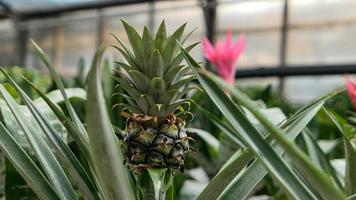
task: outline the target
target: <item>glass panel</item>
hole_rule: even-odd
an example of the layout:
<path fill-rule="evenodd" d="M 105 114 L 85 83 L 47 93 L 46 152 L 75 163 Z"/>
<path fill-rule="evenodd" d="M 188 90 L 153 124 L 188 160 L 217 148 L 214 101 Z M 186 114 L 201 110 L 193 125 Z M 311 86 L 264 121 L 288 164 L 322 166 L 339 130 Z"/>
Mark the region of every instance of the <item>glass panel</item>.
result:
<path fill-rule="evenodd" d="M 304 103 L 309 102 L 319 97 L 335 90 L 343 87 L 343 77 L 339 75 L 340 76 L 315 76 L 291 77 L 286 79 L 285 86 L 284 94 L 291 102 L 298 103 Z"/>
<path fill-rule="evenodd" d="M 7 5 L 9 5 L 13 11 L 18 12 L 24 12 L 38 10 L 52 9 L 69 6 L 88 3 L 98 2 L 99 0 L 2 0 Z M 102 0 L 100 0 L 100 1 L 104 1 Z"/>
<path fill-rule="evenodd" d="M 356 32 L 356 1 L 352 0 L 290 0 L 290 27 L 288 37 L 288 53 L 287 62 L 292 65 L 319 64 L 352 63 L 356 62 L 356 39 L 354 36 Z M 300 102 L 310 101 L 320 95 L 325 94 L 337 88 L 343 87 L 343 80 L 342 76 L 309 76 L 305 77 L 291 77 L 286 79 L 285 84 L 285 94 L 291 101 Z"/>
<path fill-rule="evenodd" d="M 227 1 L 219 1 L 217 9 L 217 26 L 218 40 L 224 40 L 226 32 L 228 29 L 232 30 L 235 40 L 241 33 L 246 36 L 247 44 L 246 48 L 239 60 L 237 65 L 241 68 L 245 68 L 261 66 L 277 66 L 279 62 L 280 33 L 282 1 L 278 0 L 250 1 L 252 2 L 245 1 L 235 2 L 225 0 Z"/>
<path fill-rule="evenodd" d="M 356 1 L 350 0 L 332 0 L 328 1 L 320 0 L 291 0 L 290 9 L 290 26 L 288 38 L 288 63 L 292 64 L 319 63 L 347 63 L 356 61 L 355 50 L 356 52 L 356 39 L 354 36 L 356 32 L 356 12 L 354 12 L 356 8 Z"/>
<path fill-rule="evenodd" d="M 15 50 L 15 32 L 13 28 L 12 24 L 10 20 L 2 20 L 4 21 L 0 21 L 0 42 L 1 46 L 0 51 L 0 65 L 4 66 L 5 65 L 14 64 L 16 58 L 14 54 Z"/>
<path fill-rule="evenodd" d="M 167 32 L 171 32 L 175 30 L 180 26 L 185 23 L 187 23 L 186 29 L 186 33 L 191 31 L 196 28 L 198 28 L 194 32 L 190 37 L 186 43 L 187 45 L 196 42 L 200 41 L 205 33 L 205 22 L 203 13 L 201 8 L 196 1 L 182 1 L 180 2 L 178 1 L 173 3 L 171 2 L 159 2 L 155 3 L 155 8 L 156 10 L 154 19 L 155 19 L 154 26 L 156 30 L 163 19 L 166 21 L 167 28 Z M 203 56 L 202 52 L 201 45 L 197 45 L 191 52 L 192 56 L 199 60 L 203 60 Z"/>

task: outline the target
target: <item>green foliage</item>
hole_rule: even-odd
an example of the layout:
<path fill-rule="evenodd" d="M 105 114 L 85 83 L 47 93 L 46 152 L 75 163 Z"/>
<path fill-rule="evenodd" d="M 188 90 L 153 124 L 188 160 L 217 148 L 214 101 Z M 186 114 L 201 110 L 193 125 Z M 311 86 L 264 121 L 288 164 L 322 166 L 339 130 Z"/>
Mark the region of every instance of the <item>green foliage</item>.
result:
<path fill-rule="evenodd" d="M 123 22 L 124 27 L 129 34 L 129 41 L 134 48 L 132 52 L 124 46 L 118 48 L 127 60 L 127 64 L 118 60 L 115 64 L 125 71 L 113 71 L 109 60 L 103 61 L 104 48 L 100 48 L 94 57 L 88 76 L 84 76 L 84 64 L 81 60 L 79 75 L 75 80 L 75 84 L 86 89 L 74 88 L 65 88 L 65 83 L 41 48 L 34 44 L 37 53 L 46 65 L 54 82 L 55 91 L 49 92 L 50 78 L 18 68 L 2 69 L 0 92 L 0 109 L 2 117 L 0 124 L 0 147 L 6 157 L 6 199 L 16 199 L 25 196 L 29 199 L 87 199 L 91 200 L 132 199 L 165 199 L 170 200 L 190 197 L 200 199 L 246 199 L 253 195 L 264 194 L 273 199 L 355 199 L 356 185 L 356 152 L 355 148 L 356 128 L 356 115 L 352 110 L 346 93 L 342 91 L 322 97 L 303 107 L 292 105 L 271 88 L 242 88 L 229 85 L 214 75 L 204 70 L 187 52 L 189 48 L 182 48 L 175 42 L 187 40 L 182 35 L 185 25 L 179 28 L 172 36 L 167 36 L 165 24 L 162 22 L 154 38 L 146 27 L 141 37 L 129 24 Z M 111 106 L 126 101 L 130 108 L 146 112 L 151 112 L 147 105 L 148 98 L 140 93 L 147 90 L 151 96 L 160 96 L 159 103 L 171 104 L 171 99 L 178 97 L 183 99 L 172 107 L 186 106 L 185 100 L 192 102 L 191 110 L 196 118 L 188 122 L 191 128 L 187 129 L 195 143 L 196 152 L 188 155 L 184 173 L 164 168 L 150 168 L 138 176 L 126 167 L 117 135 L 125 122 L 120 116 L 119 109 Z M 195 76 L 182 76 L 191 69 L 200 83 L 190 83 L 190 87 L 201 86 L 203 90 L 184 92 L 180 88 Z M 125 88 L 125 83 L 130 83 L 135 78 L 136 90 Z M 174 82 L 170 91 L 159 91 L 165 84 Z M 346 163 L 344 167 L 335 167 L 335 161 Z M 113 81 L 119 81 L 123 88 L 115 88 Z M 130 73 L 129 79 L 123 79 L 122 73 Z M 86 110 L 82 113 L 78 113 L 78 105 Z M 188 65 L 178 65 L 184 58 Z M 74 103 L 80 100 L 82 105 Z"/>
<path fill-rule="evenodd" d="M 288 167 L 286 163 L 282 161 L 265 141 L 262 139 L 260 134 L 251 126 L 239 107 L 235 105 L 229 97 L 224 93 L 222 88 L 217 84 L 219 83 L 232 92 L 241 105 L 247 108 L 264 126 L 270 133 L 276 141 L 286 152 L 290 158 L 295 162 L 296 166 L 312 186 L 326 199 L 341 199 L 345 198 L 345 194 L 337 188 L 325 173 L 318 169 L 296 145 L 285 138 L 286 134 L 274 125 L 271 122 L 243 93 L 211 75 L 202 69 L 197 62 L 193 60 L 185 50 L 181 48 L 183 55 L 188 63 L 192 66 L 202 86 L 232 125 L 235 130 L 240 134 L 244 141 L 257 155 L 269 170 L 272 174 L 274 178 L 278 180 L 283 188 L 296 198 L 308 199 L 316 198 L 305 186 L 299 178 Z"/>
<path fill-rule="evenodd" d="M 22 67 L 14 66 L 8 66 L 3 68 L 20 86 L 26 93 L 26 94 L 32 98 L 34 98 L 38 97 L 38 96 L 24 80 L 22 77 L 24 77 L 32 82 L 37 85 L 38 88 L 43 92 L 47 92 L 52 83 L 52 81 L 49 77 L 34 69 L 26 69 Z M 14 98 L 18 101 L 20 101 L 20 97 L 19 95 L 13 87 L 9 83 L 6 77 L 2 74 L 0 74 L 0 81 L 8 91 L 11 95 Z"/>

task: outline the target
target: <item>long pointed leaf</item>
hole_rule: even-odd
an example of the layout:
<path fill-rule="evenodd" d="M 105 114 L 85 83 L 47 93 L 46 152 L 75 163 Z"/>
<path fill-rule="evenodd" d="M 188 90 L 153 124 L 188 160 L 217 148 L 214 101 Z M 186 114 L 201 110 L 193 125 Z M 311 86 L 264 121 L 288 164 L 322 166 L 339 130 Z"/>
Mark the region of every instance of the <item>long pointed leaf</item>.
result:
<path fill-rule="evenodd" d="M 343 188 L 341 183 L 337 175 L 335 168 L 333 168 L 330 162 L 325 154 L 321 149 L 317 142 L 311 135 L 312 134 L 310 130 L 308 129 L 306 129 L 304 134 L 306 141 L 307 139 L 309 144 L 308 144 L 311 151 L 314 151 L 315 156 L 317 160 L 313 161 L 319 163 L 321 167 L 329 173 L 333 180 L 337 185 L 339 188 Z"/>
<path fill-rule="evenodd" d="M 267 170 L 259 160 L 255 160 L 251 163 L 247 169 L 237 175 L 239 171 L 235 169 L 235 165 L 240 165 L 243 160 L 239 160 L 238 156 L 233 156 L 224 166 L 222 169 L 214 178 L 199 196 L 200 199 L 203 199 L 207 196 L 216 195 L 216 199 L 220 194 L 220 198 L 228 199 L 233 198 L 242 199 L 246 197 L 263 178 L 268 172 Z M 318 104 L 314 103 L 312 105 L 301 110 L 304 112 L 300 112 L 296 113 L 300 116 L 297 118 L 294 117 L 296 114 L 292 115 L 288 120 L 284 122 L 282 126 L 286 132 L 286 135 L 291 138 L 295 138 L 299 132 L 303 129 L 319 110 L 325 101 L 325 98 L 318 100 Z M 228 170 L 232 170 L 235 172 L 229 176 L 225 176 L 222 172 Z M 254 156 L 250 150 L 245 150 L 247 155 L 248 151 L 251 158 L 248 161 L 252 160 Z M 266 139 L 270 140 L 270 136 L 271 135 L 267 134 Z M 210 190 L 214 190 L 213 194 Z M 299 115 L 298 113 L 302 113 L 302 115 Z M 283 153 L 280 150 L 279 153 Z"/>
<path fill-rule="evenodd" d="M 278 128 L 262 113 L 252 104 L 248 97 L 237 89 L 230 86 L 219 79 L 215 78 L 216 82 L 217 81 L 225 87 L 229 88 L 235 96 L 236 99 L 244 106 L 269 130 L 271 134 L 274 138 L 285 150 L 288 155 L 292 160 L 305 177 L 325 199 L 340 199 L 345 198 L 345 194 L 338 188 L 336 186 L 327 174 L 321 170 L 310 161 L 306 154 L 293 143 L 286 139 L 283 132 Z"/>
<path fill-rule="evenodd" d="M 246 142 L 247 145 L 252 149 L 274 176 L 289 193 L 296 198 L 307 199 L 314 199 L 314 198 L 288 166 L 282 159 L 263 138 L 261 134 L 257 130 L 248 120 L 241 110 L 234 103 L 218 85 L 217 83 L 207 76 L 206 72 L 202 70 L 198 63 L 181 47 L 181 51 L 186 61 L 192 68 L 195 71 L 199 81 L 204 89 L 209 95 L 216 105 L 230 122 L 235 130 L 239 132 Z"/>
<path fill-rule="evenodd" d="M 63 166 L 67 166 L 68 170 L 75 178 L 79 186 L 83 191 L 84 196 L 88 199 L 99 199 L 96 189 L 91 179 L 84 169 L 79 161 L 67 145 L 59 135 L 55 129 L 45 118 L 35 106 L 32 101 L 25 93 L 8 74 L 5 73 L 5 75 L 9 81 L 16 89 L 22 98 L 34 117 L 40 127 L 46 135 L 49 140 L 57 151 L 59 156 L 58 156 L 61 161 Z"/>
<path fill-rule="evenodd" d="M 0 92 L 2 96 L 8 105 L 16 120 L 20 126 L 27 137 L 29 141 L 35 152 L 38 159 L 45 171 L 48 177 L 57 191 L 61 198 L 66 199 L 77 199 L 74 190 L 70 184 L 68 179 L 66 175 L 60 165 L 58 161 L 55 157 L 46 143 L 42 134 L 40 131 L 34 129 L 32 125 L 28 123 L 25 117 L 21 112 L 18 106 L 15 101 L 8 93 L 4 87 L 0 84 Z"/>
<path fill-rule="evenodd" d="M 239 199 L 243 199 L 247 197 L 254 188 L 262 179 L 269 172 L 258 159 L 253 161 L 249 167 L 235 178 L 230 184 L 223 192 L 220 197 L 222 199 L 230 199 L 235 197 Z M 325 101 L 325 99 L 320 99 L 317 104 L 314 103 L 312 107 L 308 107 L 303 110 L 302 114 L 296 119 L 293 114 L 282 126 L 284 131 L 286 132 L 286 136 L 291 139 L 295 139 L 297 136 L 306 126 L 321 108 Z M 281 156 L 284 152 L 284 150 L 278 147 L 277 151 Z M 267 135 L 267 139 L 271 139 L 270 135 Z"/>
<path fill-rule="evenodd" d="M 120 148 L 118 145 L 118 141 L 111 126 L 110 120 L 107 112 L 103 95 L 102 86 L 99 70 L 100 68 L 101 58 L 105 48 L 100 48 L 96 53 L 92 62 L 92 66 L 88 76 L 87 103 L 86 107 L 87 115 L 86 119 L 88 130 L 89 142 L 89 151 L 97 177 L 104 194 L 103 193 L 105 199 L 134 199 L 135 195 L 128 174 L 128 172 L 123 162 L 124 158 Z"/>
<path fill-rule="evenodd" d="M 31 85 L 31 86 L 39 95 L 46 103 L 50 108 L 59 120 L 60 120 L 67 130 L 77 143 L 84 156 L 88 156 L 89 155 L 89 151 L 87 145 L 88 144 L 82 143 L 84 141 L 80 139 L 80 130 L 76 126 L 62 111 L 47 95 L 42 92 L 34 85 L 29 81 L 26 79 L 24 79 L 27 83 Z"/>
<path fill-rule="evenodd" d="M 79 129 L 81 134 L 80 137 L 83 143 L 88 143 L 88 137 L 85 129 L 74 109 L 70 103 L 70 102 L 65 92 L 63 83 L 58 72 L 55 69 L 53 65 L 50 61 L 48 57 L 45 53 L 35 42 L 31 40 L 32 43 L 35 48 L 36 52 L 43 62 L 50 72 L 51 75 L 58 88 L 59 88 L 63 96 L 66 107 L 72 120 L 76 125 Z"/>
<path fill-rule="evenodd" d="M 60 199 L 46 178 L 20 145 L 16 141 L 12 136 L 12 133 L 9 133 L 0 121 L 0 147 L 5 154 L 17 170 L 32 189 L 36 193 L 40 199 L 47 200 L 58 200 Z"/>
<path fill-rule="evenodd" d="M 347 132 L 351 130 L 347 129 L 347 124 L 340 119 L 338 118 L 325 108 L 324 111 L 331 120 L 336 126 L 340 132 L 343 136 L 344 147 L 345 151 L 346 162 L 345 177 L 345 188 L 346 192 L 350 195 L 356 193 L 356 152 L 352 145 L 346 136 L 351 135 Z"/>

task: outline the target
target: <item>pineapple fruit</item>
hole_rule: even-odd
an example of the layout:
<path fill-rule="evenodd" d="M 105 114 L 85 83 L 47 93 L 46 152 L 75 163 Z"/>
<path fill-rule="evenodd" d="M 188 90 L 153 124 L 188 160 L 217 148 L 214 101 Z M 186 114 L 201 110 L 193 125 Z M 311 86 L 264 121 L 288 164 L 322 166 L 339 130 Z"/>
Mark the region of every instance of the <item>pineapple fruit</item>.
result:
<path fill-rule="evenodd" d="M 192 115 L 189 112 L 189 100 L 181 98 L 189 91 L 195 87 L 187 88 L 187 84 L 192 81 L 195 77 L 189 73 L 189 66 L 182 65 L 183 58 L 178 49 L 178 42 L 183 44 L 191 33 L 183 37 L 183 33 L 185 28 L 185 24 L 180 27 L 171 35 L 167 36 L 164 20 L 161 24 L 154 38 L 146 26 L 141 37 L 132 26 L 124 21 L 122 21 L 130 43 L 132 51 L 118 38 L 114 36 L 121 46 L 112 45 L 123 55 L 124 59 L 115 62 L 119 76 L 113 78 L 118 82 L 118 86 L 128 94 L 120 94 L 126 99 L 126 103 L 121 104 L 124 108 L 122 114 L 127 120 L 126 128 L 121 135 L 121 142 L 123 146 L 126 158 L 125 161 L 132 169 L 141 170 L 147 168 L 166 168 L 183 170 L 186 155 L 190 150 L 189 143 L 190 139 L 187 134 L 185 121 L 187 117 Z M 186 48 L 189 51 L 199 43 L 194 43 Z"/>

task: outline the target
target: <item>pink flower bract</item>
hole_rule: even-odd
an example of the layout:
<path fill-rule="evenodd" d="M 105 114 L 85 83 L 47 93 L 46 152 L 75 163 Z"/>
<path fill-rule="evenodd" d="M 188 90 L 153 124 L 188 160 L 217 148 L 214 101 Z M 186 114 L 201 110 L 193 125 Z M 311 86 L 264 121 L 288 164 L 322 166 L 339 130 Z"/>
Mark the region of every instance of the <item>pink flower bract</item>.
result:
<path fill-rule="evenodd" d="M 240 35 L 235 44 L 232 43 L 232 35 L 230 30 L 227 33 L 225 42 L 218 42 L 213 46 L 207 38 L 204 38 L 202 44 L 205 57 L 213 64 L 216 66 L 218 73 L 222 79 L 231 84 L 235 83 L 234 82 L 235 74 L 235 70 L 234 66 L 238 58 L 244 49 L 245 47 L 245 39 L 243 35 Z"/>
<path fill-rule="evenodd" d="M 346 77 L 346 89 L 347 89 L 350 100 L 354 109 L 356 110 L 356 81 L 351 79 L 352 78 Z"/>

